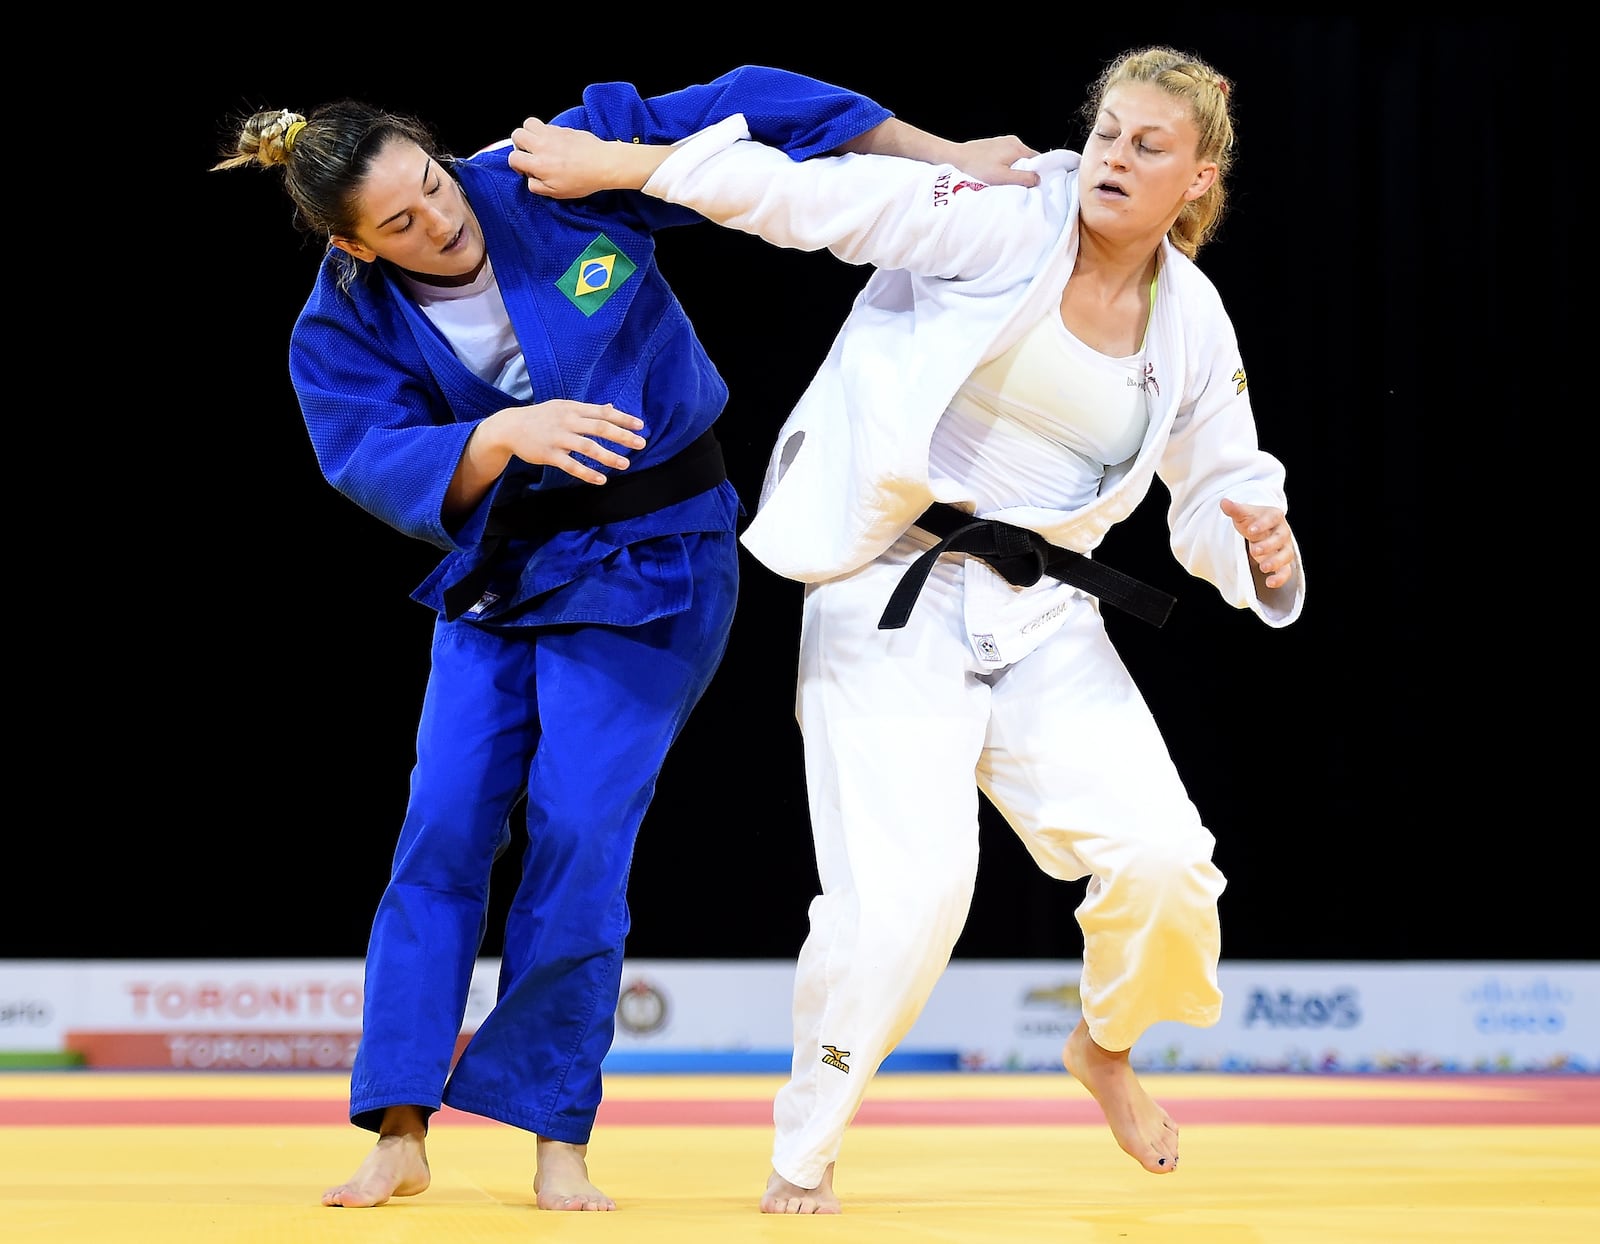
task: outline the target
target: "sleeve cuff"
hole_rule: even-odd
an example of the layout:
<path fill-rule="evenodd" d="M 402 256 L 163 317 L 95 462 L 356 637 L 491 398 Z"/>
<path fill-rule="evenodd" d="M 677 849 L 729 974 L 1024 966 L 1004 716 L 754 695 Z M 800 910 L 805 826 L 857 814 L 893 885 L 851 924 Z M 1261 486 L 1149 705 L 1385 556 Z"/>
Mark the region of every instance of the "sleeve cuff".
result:
<path fill-rule="evenodd" d="M 674 144 L 674 150 L 658 167 L 643 187 L 644 192 L 658 198 L 670 199 L 673 183 L 708 157 L 750 137 L 745 115 L 736 113 Z"/>

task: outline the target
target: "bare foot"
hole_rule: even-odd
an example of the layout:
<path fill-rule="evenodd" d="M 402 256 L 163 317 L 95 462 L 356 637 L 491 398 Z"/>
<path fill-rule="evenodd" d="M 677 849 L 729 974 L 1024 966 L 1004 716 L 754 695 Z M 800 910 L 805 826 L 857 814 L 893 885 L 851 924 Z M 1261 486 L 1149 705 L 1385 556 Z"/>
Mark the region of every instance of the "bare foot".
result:
<path fill-rule="evenodd" d="M 326 1191 L 320 1203 L 332 1207 L 371 1207 L 381 1205 L 393 1196 L 409 1196 L 421 1193 L 429 1186 L 431 1175 L 425 1152 L 426 1120 L 421 1110 L 414 1107 L 391 1107 L 385 1113 L 377 1143 L 351 1179 Z"/>
<path fill-rule="evenodd" d="M 615 1203 L 589 1181 L 586 1165 L 587 1145 L 576 1145 L 540 1137 L 537 1142 L 537 1167 L 534 1182 L 537 1208 L 551 1210 L 590 1211 L 609 1211 L 617 1209 Z"/>
<path fill-rule="evenodd" d="M 1120 1147 L 1151 1173 L 1163 1174 L 1175 1172 L 1179 1158 L 1179 1127 L 1164 1109 L 1145 1091 L 1130 1065 L 1128 1051 L 1112 1052 L 1100 1047 L 1090 1036 L 1085 1022 L 1081 1019 L 1063 1048 L 1063 1064 L 1095 1098 Z"/>
<path fill-rule="evenodd" d="M 760 1212 L 787 1214 L 842 1214 L 842 1205 L 832 1189 L 834 1164 L 830 1163 L 825 1170 L 821 1181 L 816 1188 L 804 1188 L 790 1182 L 774 1171 L 770 1176 L 760 1203 Z"/>

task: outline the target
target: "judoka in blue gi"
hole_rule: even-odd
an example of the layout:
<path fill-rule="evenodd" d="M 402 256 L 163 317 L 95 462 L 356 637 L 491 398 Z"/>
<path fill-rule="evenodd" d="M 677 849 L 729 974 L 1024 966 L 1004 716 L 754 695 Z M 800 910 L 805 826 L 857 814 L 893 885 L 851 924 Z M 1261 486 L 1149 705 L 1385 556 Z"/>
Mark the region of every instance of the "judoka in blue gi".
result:
<path fill-rule="evenodd" d="M 428 1187 L 427 1122 L 443 1103 L 536 1135 L 536 1204 L 547 1209 L 611 1210 L 616 1204 L 590 1181 L 585 1160 L 613 1030 L 629 916 L 626 889 L 636 836 L 665 758 L 724 655 L 736 601 L 740 504 L 711 429 L 729 394 L 656 262 L 655 231 L 703 219 L 696 212 L 629 190 L 562 202 L 530 192 L 499 143 L 462 160 L 440 154 L 423 123 L 347 100 L 309 113 L 256 112 L 218 167 L 281 166 L 300 223 L 330 240 L 317 280 L 290 334 L 290 374 L 322 474 L 340 493 L 402 533 L 437 546 L 444 556 L 412 597 L 437 613 L 408 806 L 366 954 L 363 1030 L 351 1077 L 350 1120 L 379 1139 L 353 1177 L 323 1194 L 326 1206 L 369 1207 Z M 551 123 L 633 143 L 671 142 L 732 114 L 743 115 L 756 135 L 796 160 L 844 149 L 945 158 L 959 151 L 990 180 L 1014 179 L 1015 139 L 953 144 L 904 124 L 870 98 L 786 71 L 746 66 L 707 83 L 646 100 L 627 82 L 597 84 Z M 490 874 L 519 814 L 527 820 L 522 875 L 507 917 L 497 999 L 457 1058 L 473 969 L 486 931 Z"/>

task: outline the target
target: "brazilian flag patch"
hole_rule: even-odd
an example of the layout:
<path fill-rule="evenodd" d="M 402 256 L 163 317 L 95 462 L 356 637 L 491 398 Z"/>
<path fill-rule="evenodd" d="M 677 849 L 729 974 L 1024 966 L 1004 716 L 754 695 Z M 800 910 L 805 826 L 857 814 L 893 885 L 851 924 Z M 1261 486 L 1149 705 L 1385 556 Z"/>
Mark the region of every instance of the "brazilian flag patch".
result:
<path fill-rule="evenodd" d="M 602 233 L 596 237 L 556 282 L 557 287 L 585 316 L 590 316 L 606 303 L 636 270 L 636 265 Z"/>

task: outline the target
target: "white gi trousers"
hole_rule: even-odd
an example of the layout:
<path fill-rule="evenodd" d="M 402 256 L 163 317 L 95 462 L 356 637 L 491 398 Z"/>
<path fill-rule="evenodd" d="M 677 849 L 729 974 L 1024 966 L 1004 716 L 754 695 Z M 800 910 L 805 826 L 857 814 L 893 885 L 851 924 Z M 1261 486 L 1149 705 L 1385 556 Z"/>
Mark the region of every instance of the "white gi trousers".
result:
<path fill-rule="evenodd" d="M 1104 629 L 1097 601 L 1053 579 L 1015 589 L 980 560 L 955 553 L 940 556 L 902 630 L 878 630 L 878 618 L 905 569 L 934 539 L 915 527 L 877 560 L 842 578 L 806 586 L 796 695 L 821 893 L 812 902 L 793 989 L 793 1073 L 775 1097 L 773 1169 L 797 1186 L 817 1187 L 880 1065 L 917 1019 L 948 961 L 968 915 L 977 872 L 979 789 L 991 800 L 1047 875 L 1066 881 L 1091 877 L 1076 916 L 1083 932 L 1082 1012 L 1095 1042 L 1110 1050 L 1127 1050 L 1150 1024 L 1170 1019 L 1207 1027 L 1220 1018 L 1218 898 L 1226 882 L 1211 860 L 1214 840 L 1185 791 L 1154 720 Z"/>

